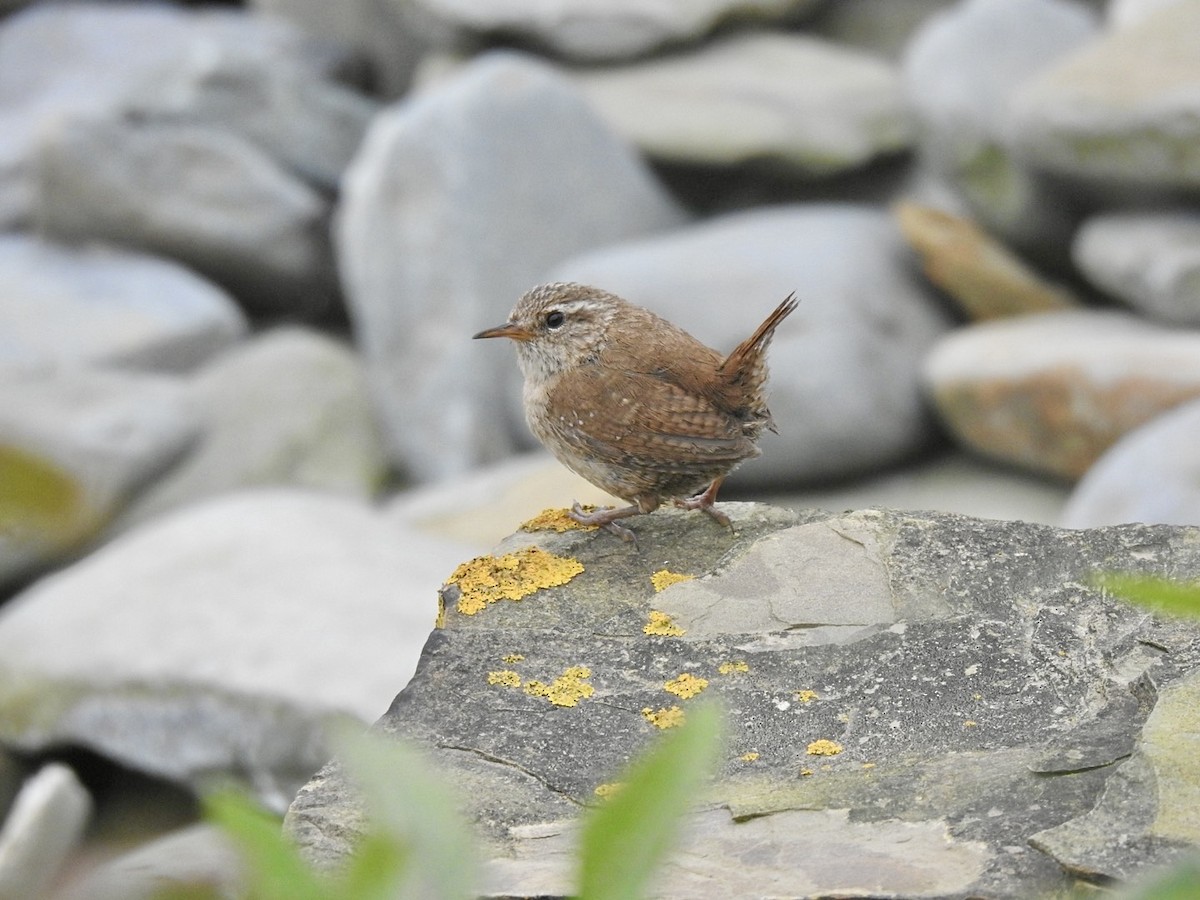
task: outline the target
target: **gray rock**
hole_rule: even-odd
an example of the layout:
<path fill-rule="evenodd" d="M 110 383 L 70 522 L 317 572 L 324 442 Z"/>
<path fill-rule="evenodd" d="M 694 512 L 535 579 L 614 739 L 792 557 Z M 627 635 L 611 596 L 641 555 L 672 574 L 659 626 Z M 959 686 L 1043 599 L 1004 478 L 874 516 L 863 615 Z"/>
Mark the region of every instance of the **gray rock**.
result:
<path fill-rule="evenodd" d="M 92 798 L 70 768 L 58 763 L 49 763 L 24 784 L 11 811 L 0 829 L 0 898 L 34 898 L 44 896 L 70 855 L 80 843 L 92 812 Z"/>
<path fill-rule="evenodd" d="M 372 86 L 384 96 L 394 98 L 402 95 L 410 85 L 411 77 L 424 47 L 405 18 L 399 5 L 368 0 L 348 0 L 332 5 L 322 0 L 249 0 L 250 8 L 294 23 L 313 35 L 334 39 L 356 50 L 365 57 L 372 69 Z"/>
<path fill-rule="evenodd" d="M 629 147 L 613 135 L 566 77 L 539 63 L 513 54 L 491 54 L 476 61 L 455 76 L 379 116 L 347 176 L 336 234 L 342 274 L 360 347 L 365 354 L 375 398 L 393 458 L 420 480 L 451 475 L 505 455 L 514 445 L 501 407 L 502 367 L 512 361 L 469 340 L 471 333 L 503 321 L 517 297 L 555 263 L 581 250 L 681 223 L 684 217 Z"/>
<path fill-rule="evenodd" d="M 6 372 L 0 380 L 0 483 L 6 486 L 0 521 L 0 585 L 10 583 L 64 557 L 92 540 L 141 487 L 171 464 L 199 434 L 199 419 L 179 381 L 165 377 L 87 369 L 65 369 L 38 374 Z"/>
<path fill-rule="evenodd" d="M 1078 528 L 1133 522 L 1200 525 L 1200 461 L 1195 450 L 1200 443 L 1200 401 L 1192 401 L 1165 412 L 1124 436 L 1100 457 L 1075 487 L 1062 514 L 1063 526 Z"/>
<path fill-rule="evenodd" d="M 1081 5 L 1060 0 L 968 0 L 931 19 L 907 47 L 902 69 L 906 92 L 918 124 L 918 143 L 924 161 L 958 190 L 979 220 L 1008 239 L 1032 248 L 1066 243 L 1073 223 L 1071 208 L 1064 195 L 1015 158 L 1009 121 L 1012 97 L 1022 83 L 1087 41 L 1096 31 L 1095 19 Z"/>
<path fill-rule="evenodd" d="M 1077 234 L 1072 247 L 1072 255 L 1078 267 L 1093 284 L 1141 312 L 1165 321 L 1188 325 L 1200 325 L 1200 214 L 1190 209 L 1158 212 L 1101 214 L 1086 221 Z"/>
<path fill-rule="evenodd" d="M 38 165 L 39 202 L 36 222 L 43 233 L 67 240 L 103 239 L 173 257 L 229 288 L 247 308 L 262 313 L 313 315 L 327 310 L 335 295 L 335 277 L 327 233 L 329 205 L 326 199 L 249 141 L 230 132 L 183 124 L 78 117 L 64 120 L 44 132 Z"/>
<path fill-rule="evenodd" d="M 837 43 L 860 49 L 889 60 L 898 60 L 916 31 L 933 15 L 956 4 L 959 0 L 907 0 L 903 3 L 896 3 L 891 0 L 840 0 L 836 3 L 824 4 L 807 24 L 805 30 Z"/>
<path fill-rule="evenodd" d="M 0 227 L 28 226 L 37 198 L 35 169 L 41 132 L 47 125 L 78 115 L 116 120 L 130 111 L 126 105 L 131 98 L 157 94 L 160 113 L 171 107 L 186 117 L 190 110 L 208 119 L 232 116 L 222 125 L 255 133 L 310 171 L 318 170 L 317 161 L 329 157 L 329 149 L 353 140 L 353 133 L 326 133 L 334 121 L 361 133 L 352 116 L 335 114 L 356 103 L 327 82 L 343 62 L 328 43 L 316 42 L 285 22 L 223 10 L 193 12 L 165 3 L 78 3 L 36 5 L 0 23 Z M 182 95 L 168 96 L 161 93 L 166 84 L 191 88 Z M 237 94 L 224 94 L 222 84 L 238 86 Z M 285 135 L 303 136 L 290 142 Z"/>
<path fill-rule="evenodd" d="M 225 292 L 181 266 L 162 259 L 109 247 L 73 248 L 18 234 L 0 235 L 0 366 L 35 370 L 49 366 L 110 365 L 177 371 L 190 369 L 234 343 L 247 329 L 245 317 Z"/>
<path fill-rule="evenodd" d="M 1183 0 L 1109 0 L 1105 9 L 1106 23 L 1111 27 L 1120 28 L 1139 23 L 1162 8 Z"/>
<path fill-rule="evenodd" d="M 1200 144 L 1200 54 L 1196 54 L 1196 35 L 1200 33 L 1200 4 L 1190 2 L 1169 5 L 1135 25 L 1113 30 L 1024 84 L 1013 99 L 1014 142 L 1022 156 L 1035 166 L 1094 185 L 1109 180 L 1138 188 L 1192 189 L 1200 186 L 1200 155 L 1194 151 Z"/>
<path fill-rule="evenodd" d="M 203 423 L 204 440 L 136 499 L 119 521 L 120 528 L 215 494 L 253 486 L 290 485 L 341 492 L 367 499 L 385 479 L 386 464 L 361 365 L 351 349 L 334 340 L 300 328 L 282 328 L 253 339 L 195 373 L 185 388 Z"/>
<path fill-rule="evenodd" d="M 579 62 L 618 59 L 645 54 L 664 46 L 698 40 L 724 20 L 736 18 L 773 19 L 797 19 L 817 7 L 815 0 L 670 0 L 650 5 L 636 0 L 551 0 L 534 4 L 520 0 L 463 2 L 459 0 L 403 0 L 403 8 L 435 43 L 441 45 L 477 41 L 487 36 L 514 36 Z"/>
<path fill-rule="evenodd" d="M 418 674 L 376 726 L 379 731 L 432 749 L 443 774 L 460 788 L 488 858 L 482 896 L 568 896 L 574 887 L 573 836 L 580 809 L 655 737 L 654 712 L 697 702 L 669 690 L 681 672 L 707 680 L 699 699 L 716 698 L 729 713 L 718 773 L 693 812 L 679 849 L 661 868 L 655 897 L 779 896 L 1030 897 L 1065 891 L 1076 871 L 1121 878 L 1200 844 L 1200 825 L 1187 799 L 1194 790 L 1194 754 L 1169 728 L 1191 729 L 1200 663 L 1200 625 L 1158 620 L 1086 585 L 1093 572 L 1113 569 L 1194 578 L 1200 575 L 1200 543 L 1195 529 L 1132 526 L 1081 532 L 939 514 L 867 510 L 835 516 L 732 503 L 733 535 L 701 516 L 673 510 L 639 519 L 636 553 L 599 533 L 522 534 L 505 541 L 496 553 L 532 546 L 582 563 L 582 574 L 516 601 L 498 600 L 469 615 L 472 588 L 447 587 L 445 624 L 427 643 Z M 284 825 L 312 861 L 327 867 L 347 858 L 362 827 L 362 810 L 338 762 L 327 765 L 295 799 Z M 1098 840 L 1048 837 L 1047 831 L 1087 823 L 1100 799 L 1121 791 L 1138 818 L 1108 818 Z M 539 691 L 569 669 L 595 693 L 553 700 Z M 644 631 L 653 609 L 671 616 L 683 634 L 655 636 Z M 648 574 L 659 567 L 697 577 L 656 593 Z"/>
<path fill-rule="evenodd" d="M 330 80 L 306 61 L 280 53 L 267 56 L 259 46 L 197 42 L 185 48 L 185 53 L 156 77 L 132 86 L 119 111 L 123 116 L 141 121 L 183 124 L 228 132 L 244 137 L 281 164 L 323 190 L 335 190 L 379 104 Z"/>
<path fill-rule="evenodd" d="M 733 165 L 755 160 L 781 164 L 811 174 L 826 174 L 860 166 L 879 155 L 896 152 L 908 146 L 911 131 L 896 69 L 878 58 L 806 36 L 753 31 L 714 41 L 693 51 L 624 66 L 580 71 L 576 76 L 585 93 L 617 131 L 652 156 L 665 161 L 707 165 Z"/>
<path fill-rule="evenodd" d="M 662 236 L 611 247 L 571 259 L 549 273 L 544 280 L 571 280 L 598 285 L 661 314 L 712 347 L 727 352 L 748 335 L 777 302 L 794 290 L 801 306 L 776 335 L 770 351 L 770 405 L 780 434 L 763 435 L 763 455 L 736 472 L 734 484 L 778 489 L 788 484 L 855 474 L 901 460 L 927 444 L 934 431 L 923 410 L 918 374 L 921 359 L 950 323 L 906 265 L 904 242 L 885 212 L 867 207 L 816 204 L 778 207 L 723 216 Z M 515 363 L 509 358 L 510 396 L 516 398 L 520 378 Z"/>
<path fill-rule="evenodd" d="M 1080 309 L 977 324 L 956 330 L 940 342 L 923 365 L 928 394 L 948 430 L 962 445 L 990 457 L 1061 478 L 1078 479 L 1121 436 L 1174 406 L 1200 396 L 1200 332 L 1164 329 L 1125 313 Z"/>
<path fill-rule="evenodd" d="M 188 827 L 158 838 L 101 864 L 57 895 L 57 900 L 157 900 L 166 891 L 212 891 L 211 897 L 241 896 L 248 890 L 242 857 L 227 834 L 211 825 L 202 824 Z"/>
<path fill-rule="evenodd" d="M 464 555 L 455 544 L 406 531 L 363 502 L 316 492 L 278 489 L 242 492 L 182 510 L 121 536 L 78 563 L 34 584 L 0 609 L 0 742 L 26 751 L 81 745 L 133 769 L 199 789 L 216 781 L 243 777 L 262 800 L 279 809 L 327 755 L 326 728 L 335 719 L 373 720 L 410 674 L 436 614 L 436 588 Z"/>

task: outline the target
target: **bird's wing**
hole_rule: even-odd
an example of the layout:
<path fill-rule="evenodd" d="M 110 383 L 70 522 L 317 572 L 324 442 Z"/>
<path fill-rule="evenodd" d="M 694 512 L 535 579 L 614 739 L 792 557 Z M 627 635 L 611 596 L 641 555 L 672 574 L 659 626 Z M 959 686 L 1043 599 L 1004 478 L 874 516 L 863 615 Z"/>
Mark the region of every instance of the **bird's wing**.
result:
<path fill-rule="evenodd" d="M 623 372 L 616 376 L 611 369 L 604 371 L 583 367 L 556 386 L 555 406 L 564 412 L 561 435 L 589 455 L 608 462 L 676 473 L 702 473 L 746 459 L 757 452 L 753 441 L 743 433 L 741 422 L 716 406 L 711 400 L 681 386 L 664 373 Z M 587 408 L 561 401 L 566 397 L 589 397 Z"/>

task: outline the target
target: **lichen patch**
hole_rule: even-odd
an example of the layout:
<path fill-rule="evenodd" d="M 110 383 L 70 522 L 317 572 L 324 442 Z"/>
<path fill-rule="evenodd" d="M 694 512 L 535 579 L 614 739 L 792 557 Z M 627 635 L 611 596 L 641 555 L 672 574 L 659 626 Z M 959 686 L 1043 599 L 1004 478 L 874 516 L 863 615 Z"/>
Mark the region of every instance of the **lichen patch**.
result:
<path fill-rule="evenodd" d="M 685 713 L 678 705 L 654 710 L 648 707 L 641 710 L 643 717 L 651 724 L 660 729 L 664 730 L 682 725 L 686 718 Z"/>
<path fill-rule="evenodd" d="M 650 577 L 651 583 L 654 588 L 656 593 L 661 591 L 674 584 L 686 581 L 694 580 L 695 576 L 671 571 L 667 569 L 662 569 L 653 573 Z"/>
<path fill-rule="evenodd" d="M 591 669 L 585 666 L 574 666 L 568 668 L 552 682 L 548 684 L 535 680 L 526 681 L 523 688 L 526 694 L 537 697 L 543 697 L 556 706 L 574 707 L 582 700 L 592 696 L 596 689 L 586 681 L 591 677 Z"/>
<path fill-rule="evenodd" d="M 544 510 L 519 526 L 520 530 L 528 532 L 539 531 L 551 531 L 560 533 L 570 530 L 595 531 L 599 526 L 582 524 L 571 518 L 567 508 L 552 508 Z M 582 507 L 583 512 L 593 512 L 596 507 L 589 505 Z"/>
<path fill-rule="evenodd" d="M 461 593 L 457 603 L 457 610 L 464 615 L 474 615 L 499 600 L 519 600 L 541 589 L 563 585 L 584 571 L 584 566 L 573 557 L 560 557 L 536 547 L 529 547 L 501 556 L 482 556 L 460 564 L 451 575 L 446 584 L 456 584 Z"/>
<path fill-rule="evenodd" d="M 689 699 L 701 693 L 708 685 L 708 680 L 685 672 L 664 684 L 664 690 L 684 699 Z"/>
<path fill-rule="evenodd" d="M 677 637 L 686 634 L 685 630 L 674 623 L 670 616 L 660 611 L 651 610 L 646 623 L 643 627 L 643 632 L 648 635 Z"/>

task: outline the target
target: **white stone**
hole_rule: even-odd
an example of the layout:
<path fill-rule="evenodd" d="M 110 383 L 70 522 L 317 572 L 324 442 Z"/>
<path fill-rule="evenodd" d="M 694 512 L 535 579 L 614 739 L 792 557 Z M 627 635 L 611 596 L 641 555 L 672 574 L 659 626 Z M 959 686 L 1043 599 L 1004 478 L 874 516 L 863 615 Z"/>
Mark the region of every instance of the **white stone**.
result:
<path fill-rule="evenodd" d="M 453 475 L 510 453 L 514 441 L 501 406 L 503 374 L 510 363 L 500 348 L 470 341 L 470 334 L 503 321 L 516 300 L 552 265 L 581 250 L 681 223 L 685 217 L 628 146 L 612 134 L 566 77 L 526 57 L 497 53 L 480 58 L 457 74 L 379 116 L 347 176 L 336 231 L 339 259 L 357 339 L 366 359 L 374 396 L 393 459 L 420 480 Z"/>
<path fill-rule="evenodd" d="M 714 41 L 690 52 L 617 67 L 580 70 L 576 76 L 585 93 L 615 129 L 652 156 L 673 162 L 725 165 L 770 159 L 818 175 L 861 165 L 878 155 L 901 150 L 908 144 L 911 131 L 896 69 L 871 55 L 809 37 L 787 33 L 752 32 Z"/>
<path fill-rule="evenodd" d="M 1093 284 L 1139 311 L 1164 321 L 1188 325 L 1200 325 L 1200 213 L 1190 210 L 1168 210 L 1155 212 L 1105 212 L 1086 221 L 1074 240 L 1072 251 L 1077 266 Z"/>
<path fill-rule="evenodd" d="M 0 897 L 14 900 L 44 896 L 70 855 L 79 845 L 92 812 L 92 798 L 70 768 L 60 763 L 48 763 L 24 784 L 0 830 Z"/>
<path fill-rule="evenodd" d="M 18 234 L 0 235 L 0 366 L 36 369 L 48 366 L 111 365 L 178 371 L 190 369 L 237 341 L 247 329 L 245 317 L 227 294 L 182 266 L 160 258 L 105 246 L 69 247 Z"/>

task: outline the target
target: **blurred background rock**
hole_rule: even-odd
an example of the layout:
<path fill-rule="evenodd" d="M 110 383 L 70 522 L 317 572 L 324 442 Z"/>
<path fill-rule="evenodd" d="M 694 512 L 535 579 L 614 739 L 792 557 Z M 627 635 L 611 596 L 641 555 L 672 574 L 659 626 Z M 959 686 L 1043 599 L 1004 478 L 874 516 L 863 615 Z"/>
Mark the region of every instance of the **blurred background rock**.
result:
<path fill-rule="evenodd" d="M 472 344 L 470 334 L 504 319 L 520 292 L 546 279 L 588 280 L 662 313 L 714 347 L 730 349 L 789 291 L 803 300 L 772 348 L 772 403 L 779 430 L 725 492 L 788 506 L 923 508 L 1082 527 L 1130 521 L 1200 525 L 1200 2 L 1196 0 L 550 0 L 341 0 L 250 0 L 245 5 L 4 2 L 0 19 L 0 594 L 0 802 L 48 759 L 69 752 L 95 795 L 109 778 L 186 809 L 188 792 L 235 772 L 278 808 L 323 759 L 322 726 L 333 717 L 374 718 L 409 675 L 435 615 L 435 589 L 458 560 L 485 551 L 541 508 L 604 499 L 536 448 L 522 421 L 512 348 Z M 70 834 L 88 814 L 120 836 L 120 803 L 88 807 L 55 769 L 42 783 L 63 786 Z"/>

